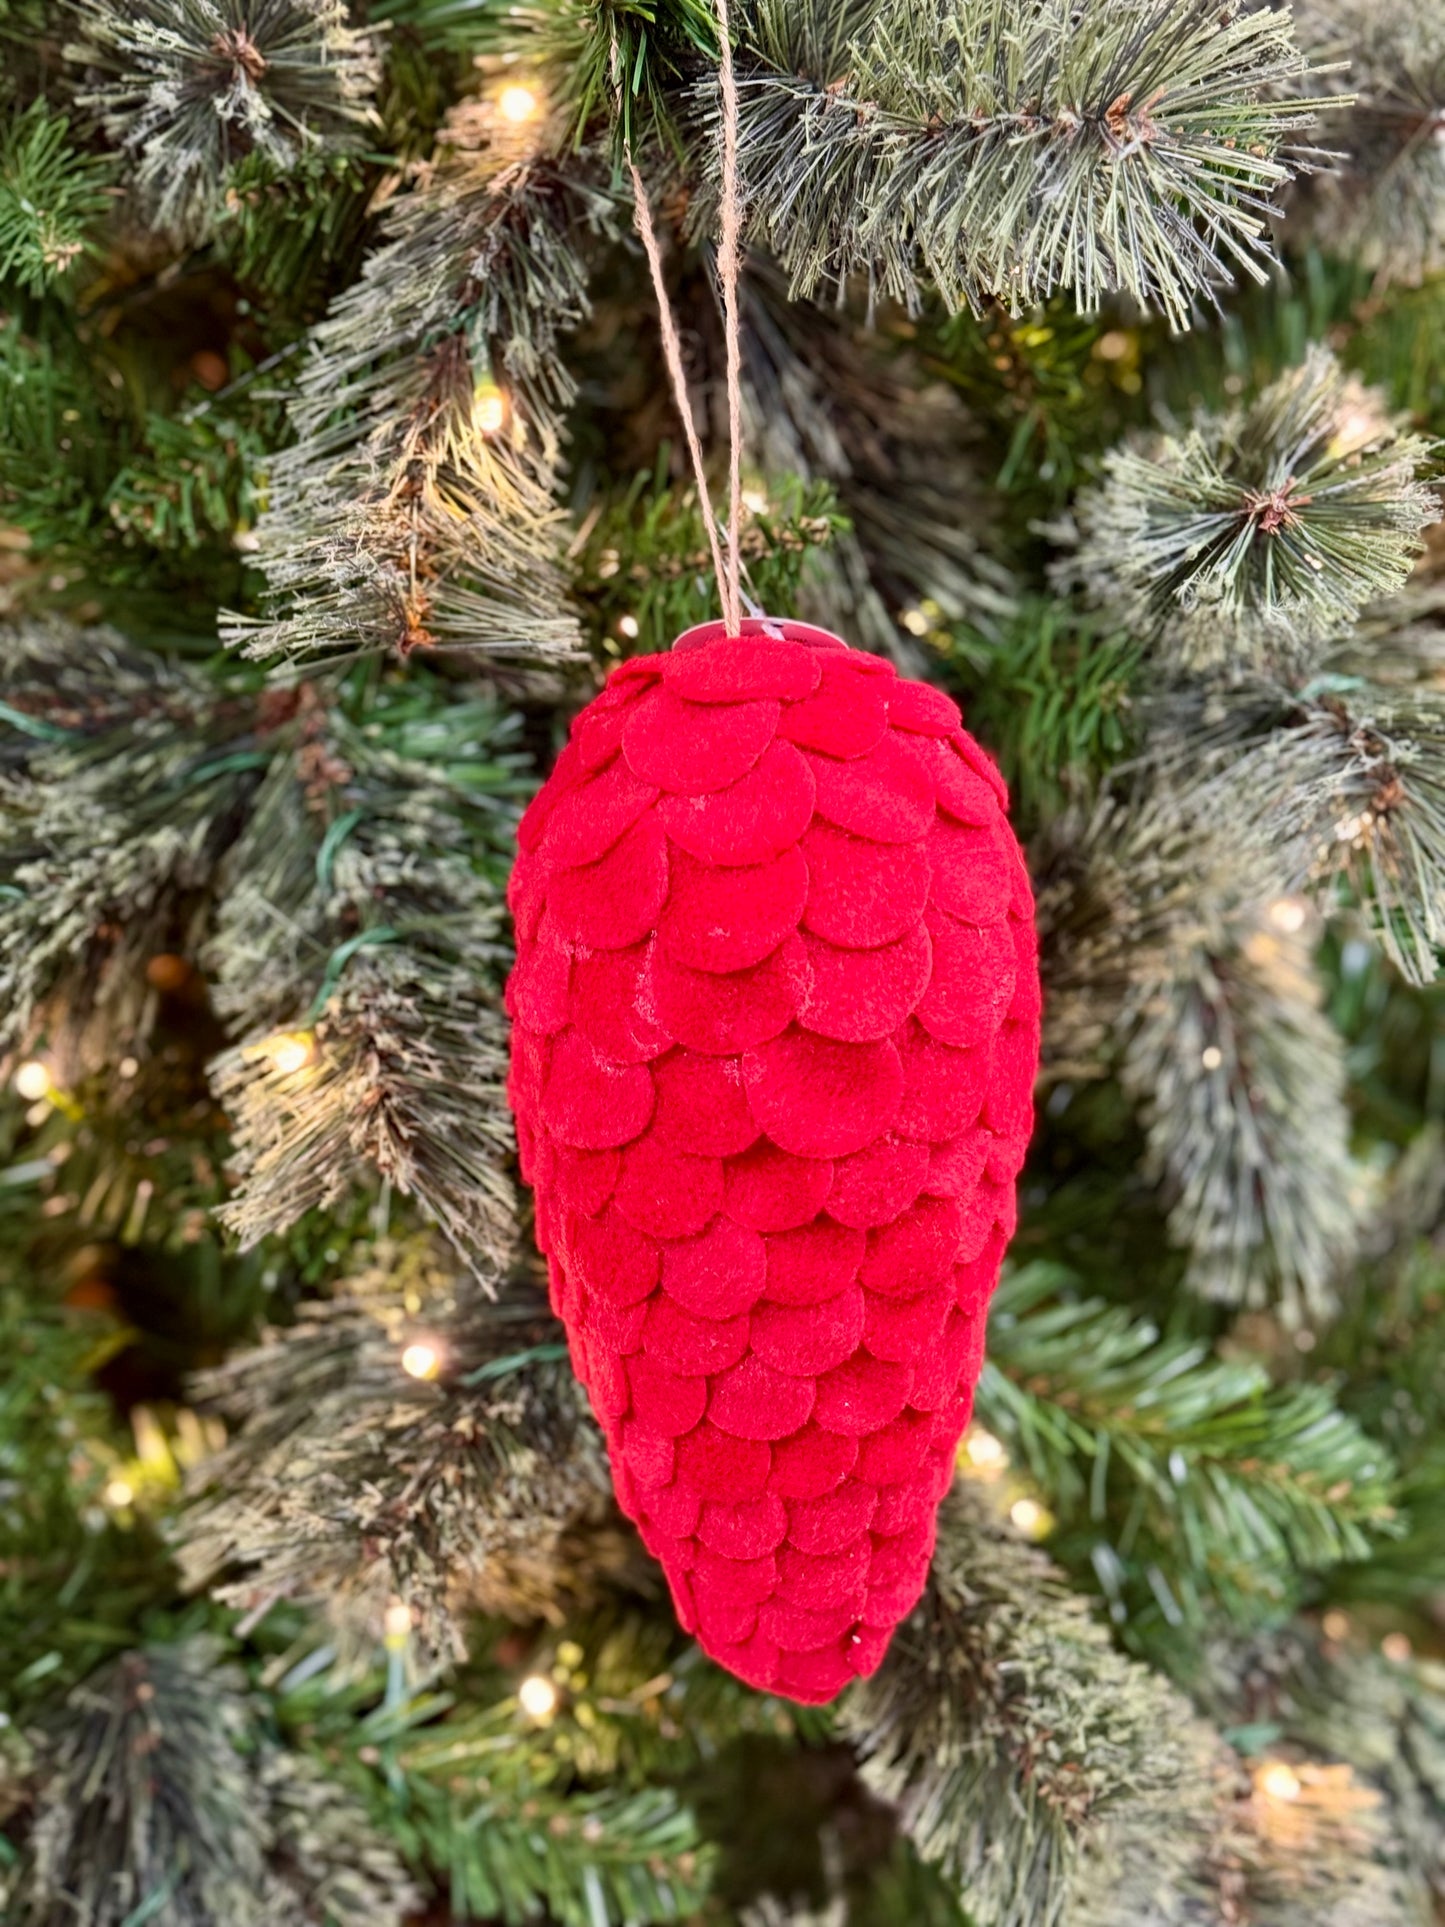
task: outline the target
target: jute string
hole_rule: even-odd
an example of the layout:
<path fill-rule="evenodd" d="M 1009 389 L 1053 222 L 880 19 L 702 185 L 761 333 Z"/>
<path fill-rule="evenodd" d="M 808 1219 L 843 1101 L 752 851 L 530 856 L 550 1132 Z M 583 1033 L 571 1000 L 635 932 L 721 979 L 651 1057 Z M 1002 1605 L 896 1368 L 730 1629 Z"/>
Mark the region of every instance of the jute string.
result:
<path fill-rule="evenodd" d="M 635 222 L 647 258 L 656 297 L 663 351 L 692 463 L 701 508 L 706 525 L 727 634 L 739 635 L 742 615 L 740 534 L 742 421 L 739 286 L 741 251 L 742 201 L 738 175 L 738 104 L 728 0 L 716 0 L 719 27 L 722 112 L 722 182 L 718 268 L 724 307 L 729 446 L 729 502 L 725 553 L 710 496 L 701 445 L 689 399 L 677 324 L 666 289 L 660 248 L 645 185 L 629 149 L 627 159 L 633 189 Z"/>

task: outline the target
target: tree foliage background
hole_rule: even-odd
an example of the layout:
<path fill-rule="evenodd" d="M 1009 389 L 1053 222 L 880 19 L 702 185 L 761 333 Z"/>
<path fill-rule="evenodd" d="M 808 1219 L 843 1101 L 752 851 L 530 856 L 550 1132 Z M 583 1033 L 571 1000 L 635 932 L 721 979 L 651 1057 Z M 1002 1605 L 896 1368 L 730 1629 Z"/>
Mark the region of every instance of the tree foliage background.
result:
<path fill-rule="evenodd" d="M 930 1589 L 875 1678 L 813 1712 L 749 1693 L 686 1643 L 610 1493 L 603 1451 L 538 1278 L 505 1106 L 506 877 L 517 816 L 608 666 L 715 612 L 707 530 L 679 448 L 622 161 L 637 158 L 657 212 L 703 440 L 721 457 L 723 345 L 715 273 L 717 20 L 704 0 L 0 0 L 0 1899 L 22 1927 L 381 1927 L 406 1921 L 1022 1927 L 1422 1927 L 1445 1914 L 1445 544 L 1445 16 L 1409 1 L 734 0 L 744 184 L 745 589 L 758 607 L 807 616 L 951 689 L 1007 774 L 1038 889 L 1047 1001 L 1039 1132 Z"/>

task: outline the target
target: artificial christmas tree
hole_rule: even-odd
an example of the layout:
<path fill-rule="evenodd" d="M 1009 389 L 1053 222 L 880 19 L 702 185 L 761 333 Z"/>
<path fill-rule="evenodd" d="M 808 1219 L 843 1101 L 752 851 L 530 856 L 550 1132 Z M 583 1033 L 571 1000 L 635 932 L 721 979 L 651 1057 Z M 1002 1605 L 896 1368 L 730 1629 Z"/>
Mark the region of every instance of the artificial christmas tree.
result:
<path fill-rule="evenodd" d="M 1441 1905 L 1445 1448 L 1439 941 L 1444 875 L 1438 440 L 1445 428 L 1439 32 L 1408 0 L 1226 6 L 1186 0 L 168 0 L 0 0 L 0 1910 L 31 1927 L 674 1920 L 972 1927 L 1418 1927 Z M 1037 903 L 1036 1008 L 1017 837 Z M 744 641 L 671 646 L 717 616 Z"/>

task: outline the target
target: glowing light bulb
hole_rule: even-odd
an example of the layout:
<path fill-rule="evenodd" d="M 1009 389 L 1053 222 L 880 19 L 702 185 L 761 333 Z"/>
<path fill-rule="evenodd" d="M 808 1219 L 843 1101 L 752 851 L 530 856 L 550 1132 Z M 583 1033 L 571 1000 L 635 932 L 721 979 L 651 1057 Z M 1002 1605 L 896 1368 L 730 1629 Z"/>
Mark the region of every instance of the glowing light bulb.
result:
<path fill-rule="evenodd" d="M 983 1428 L 976 1428 L 969 1435 L 965 1448 L 966 1455 L 970 1463 L 980 1469 L 992 1469 L 1003 1465 L 1007 1460 L 1006 1448 L 1000 1440 Z"/>
<path fill-rule="evenodd" d="M 46 1097 L 52 1089 L 52 1079 L 47 1066 L 39 1060 L 30 1060 L 18 1066 L 13 1080 L 15 1089 L 19 1096 L 28 1101 L 34 1101 Z"/>
<path fill-rule="evenodd" d="M 493 434 L 502 429 L 506 420 L 506 402 L 501 390 L 492 384 L 484 383 L 478 386 L 474 396 L 474 421 L 482 434 Z"/>
<path fill-rule="evenodd" d="M 420 1380 L 434 1380 L 441 1370 L 441 1352 L 435 1344 L 425 1341 L 414 1341 L 406 1346 L 401 1355 L 401 1367 L 408 1375 Z"/>
<path fill-rule="evenodd" d="M 1287 934 L 1296 934 L 1303 928 L 1307 917 L 1306 905 L 1297 898 L 1286 897 L 1278 900 L 1270 906 L 1269 917 L 1276 928 Z"/>
<path fill-rule="evenodd" d="M 634 639 L 640 634 L 640 625 L 637 618 L 630 614 L 624 614 L 618 621 L 617 627 L 620 633 L 628 639 Z"/>
<path fill-rule="evenodd" d="M 1363 405 L 1356 405 L 1341 415 L 1329 444 L 1329 453 L 1335 460 L 1360 452 L 1379 439 L 1382 431 L 1382 423 L 1379 416 Z"/>
<path fill-rule="evenodd" d="M 117 1477 L 109 1481 L 105 1487 L 102 1496 L 106 1505 L 114 1509 L 124 1508 L 131 1504 L 135 1496 L 133 1487 L 125 1478 Z"/>
<path fill-rule="evenodd" d="M 1302 1790 L 1301 1782 L 1292 1768 L 1284 1761 L 1271 1761 L 1260 1768 L 1256 1776 L 1256 1784 L 1259 1790 L 1269 1798 L 1288 1802 L 1298 1799 Z"/>
<path fill-rule="evenodd" d="M 1398 1630 L 1386 1635 L 1381 1641 L 1380 1649 L 1383 1656 L 1392 1663 L 1399 1664 L 1407 1663 L 1412 1658 L 1413 1650 L 1412 1643 L 1408 1635 Z"/>
<path fill-rule="evenodd" d="M 385 1640 L 389 1644 L 404 1643 L 410 1633 L 412 1622 L 411 1608 L 402 1601 L 395 1601 L 386 1608 L 383 1623 Z"/>
<path fill-rule="evenodd" d="M 540 111 L 540 101 L 532 89 L 520 83 L 512 83 L 503 88 L 497 98 L 498 111 L 505 120 L 515 125 L 520 125 L 536 118 Z"/>
<path fill-rule="evenodd" d="M 1211 1071 L 1216 1070 L 1223 1064 L 1223 1054 L 1218 1046 L 1211 1045 L 1205 1048 L 1201 1054 L 1201 1063 L 1204 1069 Z"/>
<path fill-rule="evenodd" d="M 540 1721 L 546 1720 L 555 1712 L 558 1701 L 557 1689 L 551 1680 L 539 1674 L 530 1676 L 523 1680 L 518 1690 L 518 1699 L 523 1711 L 532 1719 Z"/>
<path fill-rule="evenodd" d="M 921 637 L 927 633 L 929 626 L 928 617 L 922 609 L 911 608 L 902 612 L 900 619 L 902 626 L 912 635 Z"/>
<path fill-rule="evenodd" d="M 313 1061 L 315 1050 L 314 1035 L 307 1030 L 279 1034 L 265 1042 L 264 1053 L 276 1071 L 284 1075 L 294 1075 Z"/>
<path fill-rule="evenodd" d="M 1027 1537 L 1036 1538 L 1042 1536 L 1047 1529 L 1048 1516 L 1042 1505 L 1030 1498 L 1024 1497 L 1015 1501 L 1010 1509 L 1010 1518 L 1016 1529 Z"/>

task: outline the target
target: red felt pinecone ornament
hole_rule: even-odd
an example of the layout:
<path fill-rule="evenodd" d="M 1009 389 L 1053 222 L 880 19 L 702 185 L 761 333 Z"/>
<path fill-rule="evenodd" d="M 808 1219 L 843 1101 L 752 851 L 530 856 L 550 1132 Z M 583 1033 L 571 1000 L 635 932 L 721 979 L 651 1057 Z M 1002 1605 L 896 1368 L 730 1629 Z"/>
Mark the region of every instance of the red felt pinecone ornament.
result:
<path fill-rule="evenodd" d="M 986 1308 L 1016 1216 L 1014 1188 L 1030 1131 L 1041 1012 L 1030 889 L 999 777 L 944 694 L 806 624 L 749 620 L 731 640 L 719 622 L 688 633 L 669 655 L 625 661 L 575 722 L 567 748 L 523 819 L 511 889 L 518 952 L 506 999 L 514 1024 L 510 1093 L 556 1309 L 608 1442 L 619 1500 L 666 1571 L 679 1618 L 715 1659 L 755 1686 L 819 1702 L 879 1664 L 893 1628 L 919 1597 L 983 1354 Z"/>

